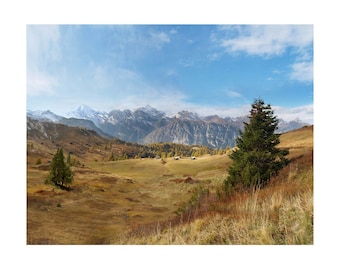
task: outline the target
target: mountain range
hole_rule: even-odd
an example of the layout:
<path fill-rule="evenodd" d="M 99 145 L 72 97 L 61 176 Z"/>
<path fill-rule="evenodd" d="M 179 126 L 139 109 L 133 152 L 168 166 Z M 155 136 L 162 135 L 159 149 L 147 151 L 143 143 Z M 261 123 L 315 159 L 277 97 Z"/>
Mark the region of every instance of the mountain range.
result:
<path fill-rule="evenodd" d="M 244 122 L 248 120 L 247 116 L 234 118 L 228 117 L 223 118 L 216 115 L 202 117 L 195 113 L 187 111 L 181 111 L 172 116 L 168 116 L 163 112 L 149 106 L 138 108 L 134 110 L 113 110 L 109 113 L 96 111 L 85 105 L 81 105 L 78 109 L 68 113 L 66 117 L 60 116 L 50 111 L 35 111 L 27 110 L 27 117 L 41 121 L 57 123 L 75 127 L 81 127 L 95 131 L 100 135 L 106 137 L 114 137 L 129 142 L 134 142 L 144 144 L 163 142 L 170 142 L 191 145 L 205 145 L 211 148 L 223 148 L 235 146 L 235 140 L 239 135 L 239 130 L 243 129 Z M 309 125 L 298 120 L 289 122 L 279 119 L 278 132 L 281 133 L 300 128 L 304 126 Z"/>

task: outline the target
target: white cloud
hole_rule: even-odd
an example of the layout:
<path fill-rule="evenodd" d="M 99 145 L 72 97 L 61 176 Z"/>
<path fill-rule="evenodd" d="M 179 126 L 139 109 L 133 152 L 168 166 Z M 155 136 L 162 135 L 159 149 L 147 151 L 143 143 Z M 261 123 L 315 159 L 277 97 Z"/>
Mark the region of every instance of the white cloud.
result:
<path fill-rule="evenodd" d="M 60 35 L 59 26 L 55 25 L 27 25 L 27 54 L 31 61 L 41 61 L 46 59 L 46 58 L 54 60 L 58 60 L 61 56 L 61 52 L 59 44 L 60 39 Z"/>
<path fill-rule="evenodd" d="M 281 70 L 275 69 L 271 72 L 274 74 L 280 74 L 283 72 Z"/>
<path fill-rule="evenodd" d="M 161 49 L 163 45 L 170 42 L 170 38 L 169 37 L 166 33 L 162 32 L 150 32 L 150 43 L 149 45 L 158 49 Z"/>
<path fill-rule="evenodd" d="M 313 124 L 314 114 L 314 108 L 313 104 L 309 104 L 309 105 L 290 108 L 285 107 L 273 106 L 272 107 L 276 116 L 285 120 L 286 121 L 290 121 L 298 119 L 304 122 L 311 124 Z"/>
<path fill-rule="evenodd" d="M 239 93 L 235 91 L 229 90 L 227 92 L 227 96 L 233 98 L 238 98 L 243 96 Z"/>
<path fill-rule="evenodd" d="M 93 66 L 93 72 L 92 72 L 96 89 L 100 91 L 102 96 L 107 98 L 106 99 L 99 97 L 100 102 L 96 101 L 98 97 L 93 100 L 94 103 L 88 104 L 89 106 L 102 109 L 105 108 L 109 111 L 113 109 L 134 109 L 138 107 L 149 105 L 163 111 L 171 110 L 171 108 L 175 108 L 184 103 L 183 101 L 186 97 L 181 91 L 163 84 L 161 85 L 156 85 L 151 82 L 146 81 L 142 75 L 132 70 L 118 67 L 98 66 Z M 177 71 L 171 69 L 166 72 L 166 76 L 175 76 Z"/>
<path fill-rule="evenodd" d="M 313 62 L 300 62 L 292 65 L 291 64 L 292 71 L 290 75 L 290 79 L 293 80 L 295 80 L 303 82 L 312 82 L 313 80 Z"/>
<path fill-rule="evenodd" d="M 93 72 L 93 83 L 96 90 L 108 87 L 111 85 L 111 81 L 110 76 L 106 68 L 102 66 L 96 66 Z"/>
<path fill-rule="evenodd" d="M 214 107 L 200 106 L 194 106 L 192 107 L 192 111 L 197 113 L 201 116 L 217 115 L 221 117 L 233 117 L 231 118 L 237 117 L 244 116 L 249 114 L 249 111 L 250 105 L 241 105 L 243 106 L 233 107 L 220 107 L 212 106 Z"/>
<path fill-rule="evenodd" d="M 192 59 L 186 58 L 188 59 L 179 59 L 179 65 L 183 66 L 184 67 L 189 67 L 194 65 L 194 61 Z"/>
<path fill-rule="evenodd" d="M 110 27 L 110 32 L 112 36 L 112 40 L 109 42 L 111 49 L 109 55 L 115 59 L 115 63 L 118 59 L 123 64 L 127 59 L 138 58 L 136 59 L 143 58 L 148 50 L 153 49 L 161 50 L 165 44 L 171 43 L 171 37 L 177 33 L 177 29 L 172 29 L 167 32 L 163 31 L 158 31 L 151 27 L 146 27 L 138 25 L 114 25 Z"/>
<path fill-rule="evenodd" d="M 116 99 L 118 101 L 112 100 L 111 105 L 118 109 L 133 109 L 144 106 L 149 105 L 161 111 L 172 114 L 189 107 L 188 106 L 185 101 L 186 95 L 179 90 L 165 87 L 161 89 L 155 88 L 149 85 L 141 85 L 140 89 L 130 89 Z"/>
<path fill-rule="evenodd" d="M 92 70 L 93 85 L 95 89 L 99 90 L 118 89 L 122 90 L 126 90 L 126 86 L 134 84 L 134 85 L 139 84 L 139 81 L 141 81 L 140 75 L 128 69 L 119 67 L 112 67 L 105 65 L 92 66 L 93 72 Z"/>
<path fill-rule="evenodd" d="M 53 94 L 58 83 L 57 78 L 48 72 L 48 68 L 52 62 L 56 62 L 60 60 L 62 56 L 59 41 L 60 43 L 60 36 L 59 27 L 54 25 L 28 25 L 27 28 L 27 94 L 30 95 Z"/>
<path fill-rule="evenodd" d="M 221 53 L 213 52 L 215 53 L 208 54 L 207 58 L 208 58 L 209 61 L 214 61 L 218 60 L 221 56 Z"/>
<path fill-rule="evenodd" d="M 178 75 L 177 74 L 176 70 L 172 69 L 168 69 L 170 70 L 167 70 L 165 74 L 167 78 L 168 77 L 170 77 Z"/>
<path fill-rule="evenodd" d="M 314 109 L 313 103 L 309 105 L 290 108 L 286 107 L 271 106 L 274 111 L 274 115 L 286 121 L 292 121 L 298 119 L 309 124 L 313 124 L 313 118 Z M 235 107 L 206 107 L 198 106 L 194 105 L 190 106 L 187 105 L 192 111 L 197 113 L 202 116 L 213 115 L 217 115 L 221 117 L 236 117 L 245 116 L 249 115 L 249 111 L 252 105 L 249 104 L 239 106 Z"/>
<path fill-rule="evenodd" d="M 27 78 L 27 95 L 32 96 L 47 95 L 51 95 L 55 94 L 55 90 L 54 90 L 58 83 L 56 79 L 53 77 L 47 74 L 37 71 L 28 71 Z"/>
<path fill-rule="evenodd" d="M 249 26 L 224 26 L 218 27 L 219 31 L 214 33 L 211 37 L 211 40 L 219 45 L 225 52 L 234 54 L 243 52 L 250 55 L 255 55 L 267 58 L 275 56 L 279 56 L 287 52 L 288 48 L 292 49 L 290 52 L 295 59 L 295 63 L 290 65 L 291 72 L 289 76 L 290 79 L 302 82 L 313 82 L 313 27 L 310 25 L 251 25 Z M 278 70 L 274 70 L 272 74 L 277 74 L 282 73 Z"/>
<path fill-rule="evenodd" d="M 171 29 L 169 33 L 172 35 L 176 34 L 179 32 L 175 29 Z"/>
<path fill-rule="evenodd" d="M 250 25 L 252 26 L 236 27 L 220 28 L 220 31 L 226 35 L 220 36 L 214 35 L 214 39 L 228 52 L 232 53 L 241 52 L 245 52 L 251 55 L 258 55 L 266 57 L 269 57 L 283 54 L 289 46 L 300 50 L 312 44 L 313 40 L 313 29 L 311 26 L 301 25 Z"/>
<path fill-rule="evenodd" d="M 179 110 L 176 111 L 172 110 L 172 114 L 182 110 L 187 110 L 198 113 L 200 116 L 217 115 L 221 117 L 235 117 L 248 116 L 252 104 L 246 104 L 233 107 L 227 106 L 229 107 L 205 106 L 186 103 L 182 98 L 175 109 Z M 314 120 L 314 108 L 313 104 L 308 104 L 310 105 L 295 107 L 287 107 L 271 106 L 274 111 L 274 115 L 286 121 L 291 121 L 299 119 L 303 122 L 310 124 L 313 124 Z M 166 110 L 161 108 L 160 106 L 160 110 L 166 111 L 169 113 L 170 110 Z M 164 108 L 170 108 L 169 104 Z"/>

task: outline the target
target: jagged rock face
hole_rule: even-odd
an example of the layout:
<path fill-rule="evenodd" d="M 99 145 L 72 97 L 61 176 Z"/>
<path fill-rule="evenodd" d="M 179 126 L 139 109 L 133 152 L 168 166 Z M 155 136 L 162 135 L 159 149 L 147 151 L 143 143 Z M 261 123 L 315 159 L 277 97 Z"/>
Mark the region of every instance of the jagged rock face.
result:
<path fill-rule="evenodd" d="M 36 139 L 45 138 L 49 138 L 49 136 L 46 131 L 45 129 L 45 125 L 41 122 L 37 120 L 32 120 L 31 118 L 27 117 L 27 137 L 38 138 Z"/>
<path fill-rule="evenodd" d="M 68 114 L 71 118 L 67 118 L 56 115 L 50 111 L 28 111 L 27 115 L 32 118 L 42 121 L 50 121 L 56 123 L 62 123 L 69 126 L 78 126 L 93 130 L 102 136 L 113 137 L 129 142 L 136 142 L 146 144 L 160 142 L 170 142 L 191 145 L 205 145 L 212 148 L 222 148 L 235 146 L 235 140 L 239 135 L 239 130 L 242 130 L 245 122 L 249 120 L 247 116 L 232 118 L 228 117 L 222 118 L 216 115 L 201 117 L 198 114 L 187 111 L 181 111 L 171 117 L 167 116 L 164 112 L 159 111 L 149 106 L 144 107 L 133 110 L 113 110 L 108 113 L 95 111 L 87 106 L 83 105 L 76 110 Z M 278 132 L 284 132 L 302 127 L 309 124 L 298 121 L 286 122 L 280 119 Z"/>
<path fill-rule="evenodd" d="M 235 145 L 235 139 L 239 134 L 238 129 L 227 124 L 220 124 L 212 122 L 198 121 L 193 121 L 177 119 L 173 119 L 168 125 L 157 129 L 152 132 L 145 137 L 140 142 L 145 144 L 155 142 L 171 142 L 192 145 L 205 145 L 214 148 L 224 148 L 228 146 L 231 147 Z"/>
<path fill-rule="evenodd" d="M 127 110 L 121 111 L 114 110 L 109 113 L 106 120 L 99 122 L 97 120 L 97 126 L 101 129 L 106 133 L 123 140 L 131 142 L 137 142 L 155 129 L 168 123 L 169 118 L 165 117 L 165 113 L 160 112 L 154 109 L 145 108 L 141 108 L 134 111 Z"/>

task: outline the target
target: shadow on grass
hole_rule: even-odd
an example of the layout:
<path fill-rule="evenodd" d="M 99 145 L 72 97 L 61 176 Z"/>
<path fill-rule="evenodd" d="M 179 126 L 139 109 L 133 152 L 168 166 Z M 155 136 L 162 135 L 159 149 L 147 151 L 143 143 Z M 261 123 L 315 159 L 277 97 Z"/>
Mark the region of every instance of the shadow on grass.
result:
<path fill-rule="evenodd" d="M 61 184 L 56 183 L 55 186 L 56 186 L 61 189 L 64 190 L 68 191 L 72 191 L 74 189 L 68 186 L 65 186 Z"/>

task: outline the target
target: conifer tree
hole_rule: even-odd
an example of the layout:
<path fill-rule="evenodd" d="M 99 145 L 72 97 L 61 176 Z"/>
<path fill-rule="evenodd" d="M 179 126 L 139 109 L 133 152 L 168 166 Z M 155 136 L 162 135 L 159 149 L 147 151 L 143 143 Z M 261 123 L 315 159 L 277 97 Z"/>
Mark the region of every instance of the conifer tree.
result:
<path fill-rule="evenodd" d="M 278 127 L 278 121 L 270 105 L 266 105 L 262 99 L 255 99 L 250 112 L 249 123 L 244 122 L 244 132 L 240 131 L 240 135 L 236 140 L 236 150 L 233 151 L 230 156 L 233 162 L 229 169 L 229 175 L 226 183 L 226 192 L 236 188 L 247 189 L 260 188 L 267 184 L 271 177 L 274 175 L 288 163 L 286 156 L 290 151 L 287 149 L 280 149 L 276 147 L 280 142 L 280 134 L 275 133 Z"/>
<path fill-rule="evenodd" d="M 70 152 L 67 157 L 67 161 L 66 161 L 68 166 L 72 166 L 72 162 Z"/>
<path fill-rule="evenodd" d="M 50 171 L 48 176 L 46 180 L 46 183 L 51 184 L 53 184 L 62 188 L 64 188 L 66 184 L 68 187 L 73 181 L 73 175 L 69 165 L 64 161 L 64 157 L 62 148 L 58 148 L 56 153 L 53 158 L 50 165 Z"/>

